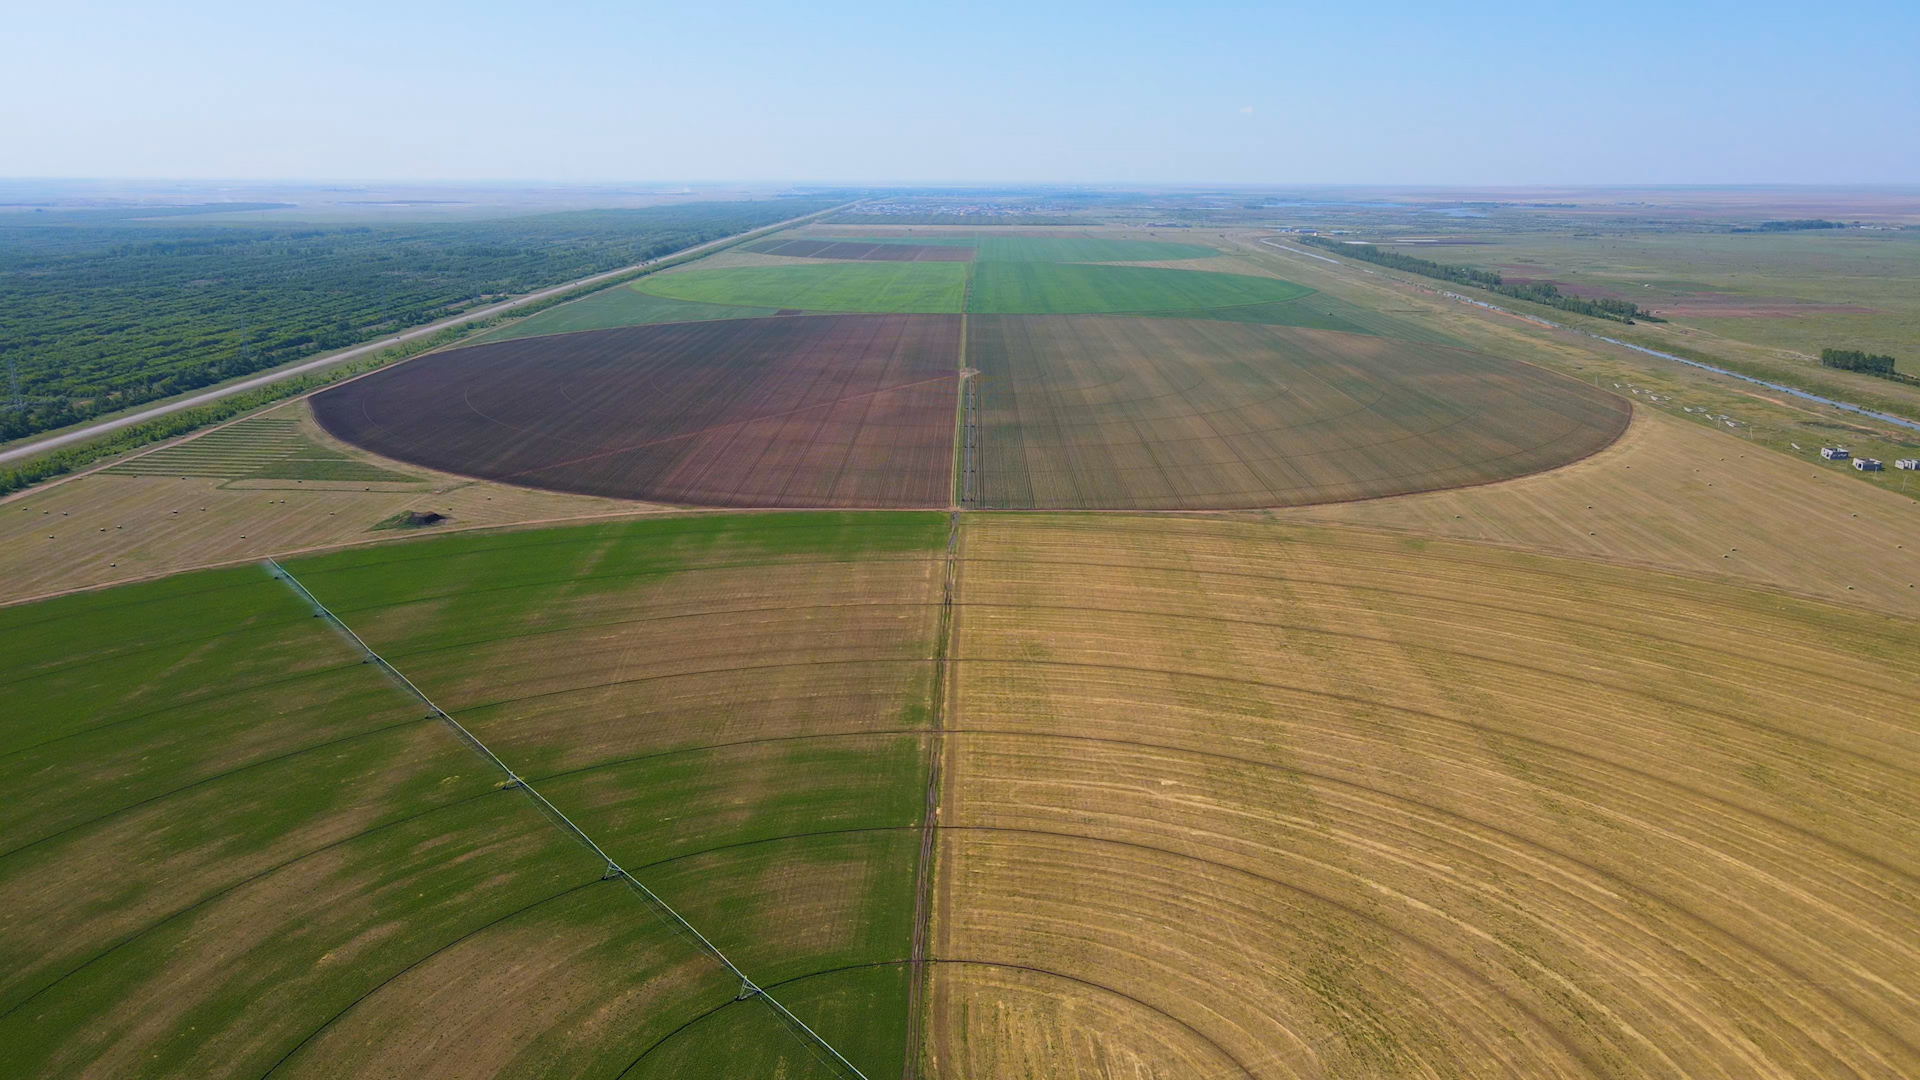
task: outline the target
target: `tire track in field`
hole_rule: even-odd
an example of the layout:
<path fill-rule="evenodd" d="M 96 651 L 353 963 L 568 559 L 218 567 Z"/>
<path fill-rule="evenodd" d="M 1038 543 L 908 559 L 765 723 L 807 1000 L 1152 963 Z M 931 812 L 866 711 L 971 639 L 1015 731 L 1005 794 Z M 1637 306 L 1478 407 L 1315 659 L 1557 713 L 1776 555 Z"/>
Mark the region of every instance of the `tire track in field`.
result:
<path fill-rule="evenodd" d="M 496 794 L 501 788 L 481 792 L 383 823 L 301 853 L 263 869 L 207 894 L 126 936 L 90 958 L 60 975 L 0 1014 L 1 1021 L 27 1004 L 124 947 L 207 905 L 215 902 L 245 887 L 270 877 L 307 859 L 389 829 Z"/>
<path fill-rule="evenodd" d="M 261 1075 L 261 1080 L 272 1075 L 315 1039 L 348 1014 L 405 975 L 450 949 L 495 927 L 543 905 L 605 883 L 607 879 L 599 879 L 574 885 L 506 913 L 443 944 L 387 976 L 307 1034 Z"/>
<path fill-rule="evenodd" d="M 1412 937 L 1448 944 L 1472 967 L 1483 949 L 1536 972 L 1499 996 L 1538 1008 L 1591 1053 L 1585 1068 L 1633 1061 L 1682 1073 L 1880 1075 L 1920 1058 L 1920 1039 L 1898 1015 L 1916 996 L 1902 976 L 1913 873 L 1852 838 L 1869 818 L 1829 839 L 1777 800 L 1732 799 L 1721 771 L 1678 777 L 1711 766 L 1674 755 L 1698 714 L 1704 734 L 1787 755 L 1800 744 L 1844 774 L 1878 770 L 1837 795 L 1914 778 L 1912 762 L 1871 749 L 1912 730 L 1884 711 L 1915 702 L 1899 668 L 1840 686 L 1830 660 L 1845 647 L 1892 645 L 1893 625 L 1862 616 L 1815 644 L 1787 638 L 1756 669 L 1751 648 L 1801 616 L 1685 581 L 1614 592 L 1627 576 L 1556 577 L 1544 565 L 1500 566 L 1501 557 L 1361 550 L 1315 563 L 1310 546 L 1258 547 L 1259 529 L 1222 530 L 1256 545 L 1250 552 L 1163 536 L 1149 553 L 1120 544 L 1121 559 L 1076 557 L 1133 535 L 1119 518 L 1055 529 L 1005 518 L 987 535 L 1019 557 L 974 557 L 991 585 L 967 591 L 993 650 L 966 649 L 990 713 L 1021 721 L 1044 701 L 1082 702 L 1030 731 L 993 723 L 953 731 L 954 740 L 983 747 L 973 823 L 1083 836 L 1089 823 L 1213 864 L 1291 868 L 1360 898 L 1398 891 Z M 1011 865 L 984 854 L 967 882 L 984 906 L 964 940 L 1073 950 L 1094 941 L 1170 973 L 1176 950 L 1143 937 L 1156 922 L 1208 908 L 1181 898 L 1183 873 L 1113 869 L 1102 856 L 1072 860 L 1077 872 L 1013 844 Z M 1552 775 L 1507 781 L 1451 810 L 1418 795 L 1428 773 L 1410 762 L 1458 759 L 1433 775 L 1473 789 L 1472 770 L 1499 766 L 1450 726 L 1539 749 L 1517 757 Z M 1244 698 L 1283 709 L 1312 752 L 1305 766 L 1234 751 L 1236 727 L 1216 730 L 1201 719 Z M 1412 649 L 1409 673 L 1471 682 L 1473 695 L 1425 700 L 1395 691 L 1392 673 L 1343 686 L 1340 669 Z M 1223 786 L 1244 767 L 1302 776 L 1338 791 L 1321 815 L 1245 801 L 1273 785 Z M 1594 692 L 1609 728 L 1576 731 L 1566 707 L 1548 710 L 1549 733 L 1529 691 L 1544 679 Z M 1520 837 L 1502 815 L 1530 790 L 1550 791 L 1582 825 Z M 1084 870 L 1086 886 L 1133 931 L 1111 936 L 1047 885 Z M 1768 713 L 1816 695 L 1832 682 L 1837 725 L 1767 723 Z M 1338 848 L 1376 870 L 1313 858 L 1292 838 L 1331 828 Z M 1587 852 L 1595 821 L 1648 846 Z M 1186 681 L 1253 688 L 1251 694 L 1195 689 L 1192 703 L 1167 688 Z M 1182 651 L 1133 657 L 1128 640 L 1187 642 Z M 996 929 L 1039 903 L 1047 920 L 1025 931 Z M 1205 951 L 1231 958 L 1235 944 L 1200 925 Z M 1075 754 L 1073 745 L 1121 747 L 1112 759 Z M 1108 707 L 1133 730 L 1102 737 Z M 1298 644 L 1300 677 L 1272 678 L 1292 654 Z M 1118 594 L 1074 587 L 1107 574 Z M 1493 1064 L 1484 1051 L 1451 1058 L 1453 1065 Z M 1832 929 L 1833 946 L 1805 935 L 1816 922 Z M 1262 745 L 1256 712 L 1239 738 Z M 1129 901 L 1129 875 L 1156 900 Z M 1227 771 L 1178 762 L 1187 757 L 1232 764 Z M 1154 789 L 1155 774 L 1198 788 Z M 1607 885 L 1650 902 L 1608 900 Z M 1525 571 L 1488 590 L 1496 569 Z M 1494 1030 L 1464 1017 L 1444 1028 Z M 1273 980 L 1263 963 L 1239 977 Z M 1383 708 L 1413 721 L 1379 721 Z"/>
<path fill-rule="evenodd" d="M 380 736 L 431 722 L 433 717 L 398 722 L 300 748 L 233 768 L 116 808 L 91 818 L 73 824 L 0 853 L 0 861 L 67 834 L 194 789 L 264 766 L 286 761 L 316 751 L 358 740 Z"/>
<path fill-rule="evenodd" d="M 178 698 L 172 704 L 76 730 L 0 754 L 0 761 L 70 739 L 91 735 L 123 725 L 153 718 L 185 708 L 205 705 L 257 692 L 269 692 L 312 679 L 338 675 L 354 669 L 358 663 L 322 668 L 221 690 L 193 697 Z"/>
<path fill-rule="evenodd" d="M 1181 1027 L 1235 1066 L 1238 1071 L 1250 1077 L 1256 1075 L 1218 1043 L 1187 1022 L 1159 1008 L 1116 989 L 1087 979 L 1031 965 L 970 958 L 948 957 L 926 957 L 923 963 L 936 966 L 977 966 L 1034 973 L 1098 990 L 1162 1017 Z M 738 1000 L 723 1003 L 689 1020 L 648 1047 L 616 1076 L 616 1080 L 625 1077 L 653 1052 L 690 1028 L 738 1003 Z M 888 966 L 913 965 L 912 960 L 870 962 L 820 970 L 770 984 L 770 988 L 776 989 L 811 979 Z M 908 1061 L 913 1060 L 913 1043 L 908 1044 Z"/>

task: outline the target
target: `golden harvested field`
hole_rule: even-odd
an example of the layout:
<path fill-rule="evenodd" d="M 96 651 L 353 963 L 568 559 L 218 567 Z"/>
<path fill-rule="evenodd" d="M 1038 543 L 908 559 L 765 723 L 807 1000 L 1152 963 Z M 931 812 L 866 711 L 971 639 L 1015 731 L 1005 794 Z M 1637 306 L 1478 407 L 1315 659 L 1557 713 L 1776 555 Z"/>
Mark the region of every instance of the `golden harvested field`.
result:
<path fill-rule="evenodd" d="M 1639 408 L 1625 437 L 1601 453 L 1565 468 L 1483 487 L 1282 511 L 1276 519 L 1386 528 L 1414 535 L 1485 541 L 1538 551 L 1599 559 L 1759 585 L 1920 618 L 1920 502 L 1859 482 L 1839 468 L 1815 466 L 1660 412 Z"/>
<path fill-rule="evenodd" d="M 1920 627 L 1912 620 L 1634 568 L 1376 532 L 1217 519 L 982 514 L 966 518 L 941 832 L 930 1048 L 936 1075 L 1163 1076 L 1904 1077 L 1920 1071 Z"/>
<path fill-rule="evenodd" d="M 195 475 L 129 475 L 125 465 L 36 488 L 0 502 L 0 603 L 295 551 L 393 538 L 394 532 L 374 530 L 378 523 L 409 510 L 438 512 L 448 518 L 441 529 L 650 512 L 665 509 L 653 504 L 536 490 L 454 476 L 380 458 L 330 438 L 313 422 L 304 400 L 262 415 L 296 419 L 302 437 L 337 454 L 415 478 L 409 482 L 229 478 Z M 174 445 L 185 449 L 223 430 L 216 429 Z"/>

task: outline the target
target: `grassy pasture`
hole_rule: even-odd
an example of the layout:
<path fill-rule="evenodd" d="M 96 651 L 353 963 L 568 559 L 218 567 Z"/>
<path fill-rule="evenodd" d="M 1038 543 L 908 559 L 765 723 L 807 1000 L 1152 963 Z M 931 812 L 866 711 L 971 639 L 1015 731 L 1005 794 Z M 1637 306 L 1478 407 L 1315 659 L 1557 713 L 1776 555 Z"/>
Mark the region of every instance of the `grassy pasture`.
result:
<path fill-rule="evenodd" d="M 948 499 L 960 319 L 950 316 L 817 316 L 662 325 L 495 343 L 438 354 L 328 391 L 314 398 L 315 417 L 337 436 L 393 458 L 491 479 L 593 495 L 718 506 L 943 506 Z"/>
<path fill-rule="evenodd" d="M 974 317 L 968 334 L 969 365 L 980 371 L 982 442 L 980 505 L 997 508 L 1243 508 L 1323 502 L 1487 482 L 1573 461 L 1609 443 L 1625 425 L 1629 408 L 1617 399 L 1550 373 L 1478 354 L 1367 337 L 1233 323 L 1088 317 Z"/>
<path fill-rule="evenodd" d="M 1085 234 L 1051 235 L 998 231 L 959 236 L 947 232 L 923 230 L 909 235 L 866 235 L 854 237 L 836 234 L 830 226 L 803 227 L 785 235 L 811 242 L 824 242 L 916 246 L 950 246 L 974 248 L 976 261 L 1081 263 L 1170 261 L 1212 258 L 1221 254 L 1217 249 L 1205 245 L 1120 238 Z M 756 251 L 781 241 L 777 238 L 753 245 Z"/>
<path fill-rule="evenodd" d="M 1311 292 L 1307 288 L 1273 278 L 1158 268 L 1048 263 L 1035 261 L 983 262 L 978 265 L 967 303 L 970 312 L 1007 314 L 1144 313 L 1235 307 L 1295 300 Z"/>
<path fill-rule="evenodd" d="M 742 251 L 793 258 L 863 261 L 942 261 L 967 262 L 974 258 L 973 246 L 969 244 L 943 244 L 915 245 L 895 243 L 881 243 L 853 240 L 794 238 L 779 237 L 744 245 Z"/>
<path fill-rule="evenodd" d="M 262 1075 L 301 1041 L 393 973 L 479 927 L 550 895 L 595 882 L 594 865 L 518 797 L 498 790 L 472 757 L 263 571 L 247 567 L 0 610 L 8 707 L 0 734 L 0 767 L 18 796 L 9 800 L 0 870 L 0 1070 L 9 1075 Z"/>
<path fill-rule="evenodd" d="M 633 502 L 490 483 L 408 467 L 409 483 L 299 479 L 262 479 L 169 475 L 130 475 L 110 469 L 24 492 L 0 505 L 0 604 L 65 590 L 121 582 L 321 546 L 364 542 L 392 534 L 372 531 L 379 522 L 409 511 L 435 511 L 448 517 L 450 528 L 648 512 L 658 508 Z M 396 472 L 401 466 L 338 442 L 317 428 L 303 401 L 286 404 L 266 416 L 297 418 L 301 437 L 313 444 Z M 218 430 L 177 445 L 184 449 Z"/>
<path fill-rule="evenodd" d="M 307 480 L 418 483 L 422 478 L 382 467 L 330 447 L 323 446 L 308 436 L 300 417 L 290 414 L 252 417 L 112 467 L 108 471 L 118 476 L 211 477 L 226 480 Z"/>
<path fill-rule="evenodd" d="M 658 297 L 732 306 L 826 312 L 933 313 L 960 312 L 966 292 L 967 265 L 959 262 L 822 262 L 784 267 L 735 267 L 712 269 L 693 268 L 650 276 L 635 284 L 644 292 Z"/>
<path fill-rule="evenodd" d="M 985 262 L 1090 263 L 1181 260 L 1209 258 L 1220 254 L 1215 248 L 1193 244 L 1092 237 L 985 235 L 978 240 L 978 260 Z"/>
<path fill-rule="evenodd" d="M 1467 259 L 1510 276 L 1555 280 L 1579 290 L 1617 294 L 1671 318 L 1678 327 L 1643 329 L 1685 340 L 1679 328 L 1692 328 L 1721 339 L 1816 357 L 1822 347 L 1855 348 L 1899 357 L 1902 371 L 1920 375 L 1920 257 L 1920 241 L 1913 232 L 1818 231 L 1789 233 L 1715 234 L 1646 233 L 1579 237 L 1556 234 L 1512 232 L 1489 235 L 1487 244 L 1469 249 Z M 1695 346 L 1713 348 L 1711 340 Z"/>
<path fill-rule="evenodd" d="M 603 882 L 591 854 L 560 831 L 265 572 L 248 566 L 0 610 L 0 678 L 11 706 L 0 721 L 0 769 L 24 795 L 9 801 L 0 835 L 0 1070 L 8 1075 L 385 1076 L 433 1074 L 456 1044 L 463 1072 L 643 1076 L 826 1075 L 810 1052 L 620 884 Z M 901 1068 L 906 1001 L 904 975 L 925 768 L 921 752 L 945 518 L 940 515 L 694 518 L 511 534 L 450 536 L 292 562 L 305 582 L 761 980 L 875 1075 Z"/>
<path fill-rule="evenodd" d="M 774 314 L 776 309 L 769 307 L 760 308 L 672 299 L 642 292 L 634 282 L 614 287 L 506 324 L 474 340 L 478 343 L 609 328 L 660 323 L 760 317 Z"/>
<path fill-rule="evenodd" d="M 1104 1076 L 1120 1060 L 1136 1075 L 1902 1076 L 1920 1069 L 1920 981 L 1920 728 L 1920 624 L 1767 592 L 1479 545 L 1216 519 L 984 514 L 965 518 L 936 923 L 931 1055 L 942 1075 Z"/>
<path fill-rule="evenodd" d="M 311 588 L 584 826 L 767 985 L 792 985 L 795 1007 L 843 1050 L 885 1071 L 900 1069 L 905 1019 L 904 971 L 925 776 L 920 734 L 927 720 L 945 515 L 797 515 L 688 518 L 557 531 L 445 538 L 432 545 L 373 548 L 295 564 Z M 716 1046 L 765 1052 L 762 1011 L 720 1000 L 714 1013 L 648 1053 L 638 1075 L 736 1075 L 751 1059 L 716 1058 Z"/>

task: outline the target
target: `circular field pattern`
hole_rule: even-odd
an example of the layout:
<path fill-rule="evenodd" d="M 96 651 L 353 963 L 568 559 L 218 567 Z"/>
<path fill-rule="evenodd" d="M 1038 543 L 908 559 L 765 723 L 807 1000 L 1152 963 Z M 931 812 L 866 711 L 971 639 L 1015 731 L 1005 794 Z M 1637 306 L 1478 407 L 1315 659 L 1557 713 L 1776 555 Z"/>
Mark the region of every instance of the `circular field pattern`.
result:
<path fill-rule="evenodd" d="M 315 417 L 333 435 L 397 459 L 464 475 L 596 495 L 696 505 L 895 507 L 942 506 L 949 502 L 959 317 L 860 315 L 716 321 L 626 328 L 493 343 L 439 354 L 347 384 L 314 398 Z"/>
<path fill-rule="evenodd" d="M 966 348 L 972 381 L 964 505 L 983 509 L 1234 509 L 1322 503 L 1471 485 L 1523 475 L 1575 461 L 1607 445 L 1625 429 L 1631 406 L 1572 380 L 1534 367 L 1462 350 L 1342 333 L 1224 322 L 1084 316 L 971 316 Z M 842 315 L 666 324 L 499 342 L 432 356 L 331 390 L 314 399 L 315 416 L 335 436 L 404 462 L 498 481 L 606 496 L 710 506 L 931 507 L 950 503 L 961 317 L 953 315 Z"/>
<path fill-rule="evenodd" d="M 1051 316 L 973 316 L 969 328 L 969 364 L 978 369 L 979 461 L 968 504 L 986 508 L 1093 509 L 1201 509 L 1266 507 L 1331 502 L 1469 485 L 1523 475 L 1575 461 L 1611 443 L 1625 428 L 1631 408 L 1617 398 L 1542 369 L 1464 350 L 1337 332 L 1210 321 Z"/>
<path fill-rule="evenodd" d="M 1920 1029 L 1910 1004 L 1920 957 L 1912 819 L 1920 810 L 1911 623 L 1718 583 L 1466 544 L 1217 518 L 979 513 L 966 518 L 943 806 L 930 1053 L 961 1076 L 1891 1077 L 1916 1075 Z"/>

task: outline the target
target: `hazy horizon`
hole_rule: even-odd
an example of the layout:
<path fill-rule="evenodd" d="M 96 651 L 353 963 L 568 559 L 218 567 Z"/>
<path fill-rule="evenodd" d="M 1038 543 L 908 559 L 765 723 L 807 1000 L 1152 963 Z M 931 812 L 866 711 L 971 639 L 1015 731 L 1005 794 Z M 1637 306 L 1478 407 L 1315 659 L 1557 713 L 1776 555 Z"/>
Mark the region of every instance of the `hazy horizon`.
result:
<path fill-rule="evenodd" d="M 298 182 L 679 183 L 723 176 L 750 184 L 1378 186 L 1876 186 L 1920 183 L 1920 90 L 1910 46 L 1920 38 L 1920 15 L 1911 6 L 1864 2 L 1817 10 L 1779 4 L 1614 5 L 1603 11 L 1481 7 L 1469 18 L 1406 4 L 1353 11 L 1264 5 L 980 5 L 934 11 L 852 3 L 803 10 L 752 2 L 717 18 L 685 7 L 370 5 L 262 9 L 221 1 L 180 10 L 84 1 L 14 14 L 10 63 L 0 78 L 9 141 L 0 169 L 4 176 Z"/>

